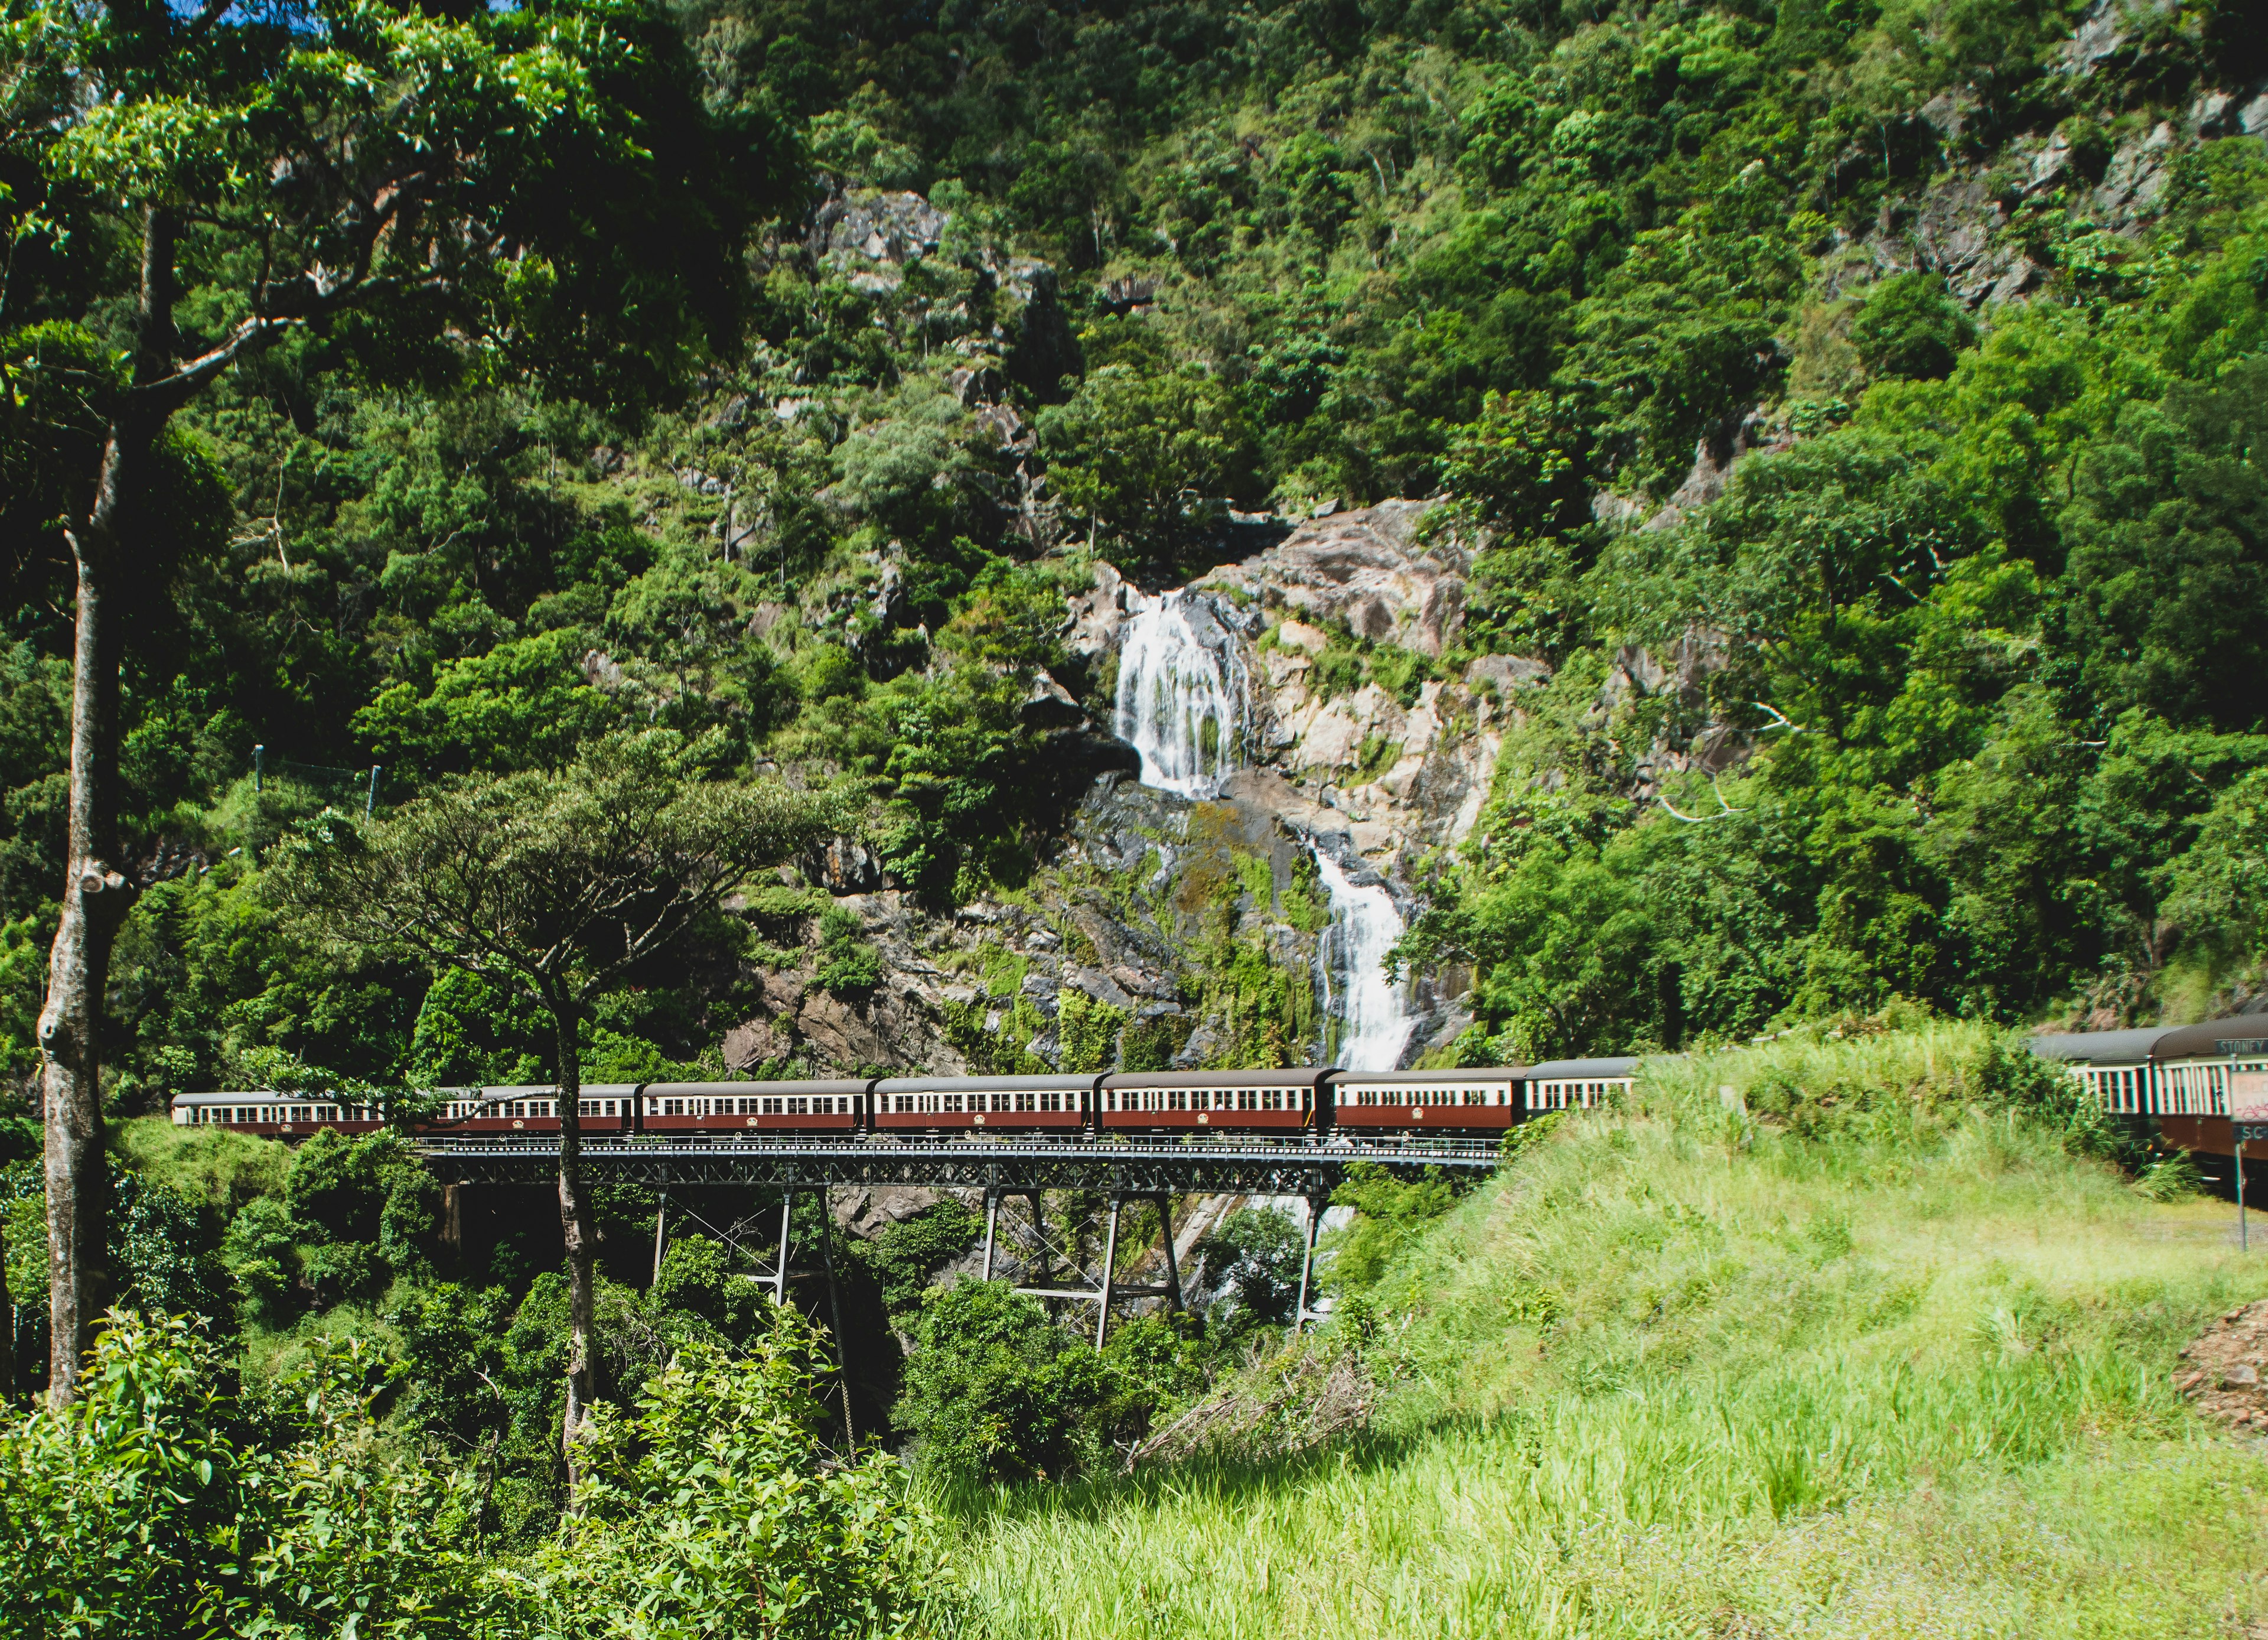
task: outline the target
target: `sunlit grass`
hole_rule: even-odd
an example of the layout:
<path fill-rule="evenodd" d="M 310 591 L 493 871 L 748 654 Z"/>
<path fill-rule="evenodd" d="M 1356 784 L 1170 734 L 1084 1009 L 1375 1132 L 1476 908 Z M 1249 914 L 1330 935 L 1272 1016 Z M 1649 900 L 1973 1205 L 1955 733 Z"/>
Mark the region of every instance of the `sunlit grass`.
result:
<path fill-rule="evenodd" d="M 1005 1496 L 969 1523 L 964 1550 L 976 1621 L 999 1636 L 2229 1635 L 2267 1609 L 2256 1569 L 2268 1564 L 2268 1476 L 2260 1451 L 2199 1424 L 2169 1387 L 2175 1350 L 2217 1310 L 2268 1290 L 2268 1263 L 2240 1265 L 2223 1203 L 2154 1204 L 2018 1119 L 1964 1108 L 1978 1034 L 1953 1028 L 1854 1044 L 1802 1044 L 1657 1076 L 1633 1116 L 1590 1118 L 1461 1205 L 1378 1289 L 1380 1361 L 1396 1378 L 1371 1438 L 1272 1466 L 1213 1460 L 1081 1488 Z M 1909 1091 L 1832 1141 L 1801 1141 L 1721 1108 L 1715 1088 L 1765 1070 Z"/>

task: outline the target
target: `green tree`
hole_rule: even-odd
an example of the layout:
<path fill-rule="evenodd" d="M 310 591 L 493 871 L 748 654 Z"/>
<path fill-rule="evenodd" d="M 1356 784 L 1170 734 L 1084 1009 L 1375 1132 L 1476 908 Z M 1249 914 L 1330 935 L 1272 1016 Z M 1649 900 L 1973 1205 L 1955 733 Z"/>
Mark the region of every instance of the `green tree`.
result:
<path fill-rule="evenodd" d="M 273 15 L 202 5 L 36 11 L 6 37 L 11 87 L 45 90 L 44 118 L 13 118 L 6 132 L 49 222 L 86 243 L 134 245 L 129 277 L 85 291 L 68 259 L 48 291 L 8 292 L 11 313 L 66 300 L 94 318 L 122 310 L 114 371 L 62 360 L 70 431 L 88 459 L 69 476 L 68 541 L 77 586 L 67 865 L 40 1030 L 48 1112 L 55 1394 L 67 1396 L 108 1280 L 101 1261 L 101 1008 L 113 942 L 136 893 L 162 870 L 123 853 L 118 831 L 119 683 L 131 587 L 164 586 L 199 537 L 173 514 L 217 515 L 182 476 L 199 462 L 172 425 L 176 415 L 231 373 L 299 337 L 373 375 L 426 380 L 537 372 L 556 390 L 637 401 L 662 391 L 706 345 L 731 336 L 739 317 L 739 236 L 761 201 L 782 191 L 755 116 L 716 115 L 701 103 L 681 42 L 659 7 L 606 0 L 429 11 L 318 0 Z"/>
<path fill-rule="evenodd" d="M 1874 376 L 1925 380 L 1942 377 L 1951 373 L 1959 353 L 1977 342 L 1977 327 L 1965 310 L 1948 296 L 1942 277 L 1918 272 L 1895 276 L 1874 286 L 1851 325 L 1851 340 L 1869 373 Z"/>
<path fill-rule="evenodd" d="M 1290 1215 L 1276 1208 L 1242 1208 L 1223 1219 L 1196 1251 L 1203 1261 L 1205 1282 L 1218 1295 L 1212 1315 L 1232 1333 L 1244 1333 L 1260 1326 L 1281 1326 L 1292 1321 L 1304 1255 L 1302 1231 Z"/>
<path fill-rule="evenodd" d="M 580 1159 L 580 1025 L 594 1001 L 678 940 L 761 868 L 776 865 L 847 824 L 846 804 L 830 796 L 795 791 L 777 781 L 724 784 L 697 779 L 697 750 L 667 730 L 604 737 L 556 772 L 530 772 L 487 781 L 455 779 L 363 829 L 332 813 L 306 831 L 279 862 L 277 892 L 342 950 L 386 948 L 438 972 L 455 968 L 525 997 L 550 1018 L 561 1129 L 558 1194 L 571 1306 L 563 1442 L 571 1474 L 583 1424 L 597 1396 L 591 1352 L 594 1294 L 593 1219 Z"/>
<path fill-rule="evenodd" d="M 1255 447 L 1232 395 L 1212 378 L 1187 369 L 1147 373 L 1114 363 L 1091 371 L 1067 403 L 1044 412 L 1039 421 L 1040 446 L 1049 460 L 1051 484 L 1067 507 L 1138 550 L 1168 561 L 1195 536 L 1222 522 L 1231 499 L 1248 497 L 1254 485 Z"/>
<path fill-rule="evenodd" d="M 588 1435 L 588 1470 L 575 1496 L 581 1519 L 511 1576 L 538 1631 L 568 1637 L 755 1633 L 790 1639 L 912 1633 L 946 1588 L 938 1573 L 936 1523 L 909 1490 L 903 1468 L 879 1451 L 843 1459 L 821 1444 L 822 1411 L 811 1393 L 809 1372 L 823 1345 L 821 1335 L 791 1310 L 774 1311 L 772 1326 L 739 1353 L 693 1342 L 648 1382 L 633 1419 L 601 1411 Z"/>
<path fill-rule="evenodd" d="M 1092 1415 L 1108 1388 L 1108 1374 L 1090 1343 L 1050 1323 L 1040 1302 L 1000 1284 L 964 1277 L 954 1285 L 925 1293 L 913 1330 L 916 1348 L 906 1366 L 895 1421 L 917 1439 L 921 1463 L 947 1480 L 968 1484 L 1037 1478 L 1066 1478 L 1094 1462 L 1101 1454 Z"/>
<path fill-rule="evenodd" d="M 2126 406 L 2113 435 L 2086 448 L 2077 460 L 2071 501 L 2059 520 L 2069 550 L 2061 585 L 2065 629 L 2094 692 L 2113 708 L 2144 705 L 2181 721 L 2201 720 L 2227 729 L 2250 729 L 2268 719 L 2268 476 L 2261 466 L 2268 438 L 2268 357 L 2242 359 L 2211 387 L 2177 387 L 2159 404 Z"/>

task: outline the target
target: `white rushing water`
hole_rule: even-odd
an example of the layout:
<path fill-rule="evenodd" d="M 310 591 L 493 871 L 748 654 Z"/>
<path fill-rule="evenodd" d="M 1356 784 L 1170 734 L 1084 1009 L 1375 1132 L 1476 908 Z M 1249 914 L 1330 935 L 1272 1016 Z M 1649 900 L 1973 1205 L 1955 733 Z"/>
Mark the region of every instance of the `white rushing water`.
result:
<path fill-rule="evenodd" d="M 1141 783 L 1185 796 L 1209 797 L 1217 794 L 1226 776 L 1239 767 L 1248 731 L 1248 688 L 1237 645 L 1219 628 L 1209 609 L 1182 589 L 1146 601 L 1123 626 L 1116 698 L 1116 732 L 1141 755 Z"/>
<path fill-rule="evenodd" d="M 1314 855 L 1330 902 L 1331 923 L 1318 960 L 1323 971 L 1333 1012 L 1344 1023 L 1336 1063 L 1352 1071 L 1386 1071 L 1398 1068 L 1414 1023 L 1407 1009 L 1401 987 L 1388 981 L 1382 966 L 1385 956 L 1404 929 L 1391 897 L 1381 885 L 1355 886 L 1331 856 L 1318 849 Z"/>

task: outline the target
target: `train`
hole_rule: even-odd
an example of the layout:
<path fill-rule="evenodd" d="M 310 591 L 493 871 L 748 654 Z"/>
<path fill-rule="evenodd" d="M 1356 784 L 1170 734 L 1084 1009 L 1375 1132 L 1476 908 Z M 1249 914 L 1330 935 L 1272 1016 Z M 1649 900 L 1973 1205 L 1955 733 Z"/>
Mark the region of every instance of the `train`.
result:
<path fill-rule="evenodd" d="M 915 1075 L 861 1079 L 585 1084 L 578 1091 L 578 1127 L 585 1136 L 639 1134 L 697 1141 L 758 1138 L 902 1140 L 1239 1136 L 1372 1135 L 1499 1136 L 1521 1120 L 1553 1111 L 1596 1108 L 1631 1087 L 1639 1061 L 1628 1057 L 1558 1060 L 1529 1066 L 1425 1071 L 1358 1072 L 1331 1067 L 953 1077 Z M 294 1140 L 324 1129 L 361 1134 L 388 1125 L 380 1106 L 324 1094 L 268 1090 L 180 1094 L 172 1103 L 175 1126 L 218 1126 L 249 1134 Z M 424 1135 L 479 1141 L 558 1134 L 560 1090 L 552 1085 L 449 1087 L 431 1090 L 408 1127 Z"/>
<path fill-rule="evenodd" d="M 2268 1014 L 2232 1016 L 2187 1025 L 2034 1035 L 2027 1045 L 2036 1056 L 2065 1067 L 2111 1117 L 2168 1149 L 2189 1152 L 2207 1182 L 2224 1186 L 2234 1184 L 2237 1150 L 2228 1101 L 2231 1076 L 2268 1073 Z M 2250 1179 L 2259 1179 L 2260 1157 L 2257 1152 L 2245 1157 Z"/>

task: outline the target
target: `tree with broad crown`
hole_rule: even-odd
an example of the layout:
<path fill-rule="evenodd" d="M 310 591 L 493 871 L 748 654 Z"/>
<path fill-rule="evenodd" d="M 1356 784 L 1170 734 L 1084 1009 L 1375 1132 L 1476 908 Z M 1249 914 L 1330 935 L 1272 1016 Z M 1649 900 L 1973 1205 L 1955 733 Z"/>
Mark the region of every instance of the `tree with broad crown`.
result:
<path fill-rule="evenodd" d="M 345 949 L 384 948 L 436 971 L 460 969 L 532 999 L 554 1023 L 560 1137 L 558 1195 L 570 1287 L 571 1327 L 563 1441 L 571 1475 L 578 1472 L 577 1437 L 597 1393 L 591 1350 L 594 1302 L 594 1230 L 580 1165 L 578 1023 L 590 1005 L 763 869 L 850 824 L 850 803 L 836 794 L 799 792 L 776 781 L 735 784 L 696 779 L 700 748 L 666 730 L 606 736 L 564 769 L 450 783 L 363 827 L 330 810 L 276 856 L 275 890 L 329 941 Z"/>
<path fill-rule="evenodd" d="M 48 461 L 0 461 L 0 475 L 38 469 L 48 550 L 76 587 L 66 876 L 40 1030 L 46 1104 L 54 1397 L 68 1400 L 104 1297 L 100 1013 L 113 942 L 136 895 L 166 868 L 122 853 L 115 823 L 123 598 L 168 580 L 188 534 L 172 526 L 181 455 L 170 418 L 238 364 L 293 336 L 308 339 L 313 362 L 392 381 L 527 379 L 546 391 L 635 407 L 656 398 L 738 330 L 746 275 L 739 255 L 752 221 L 790 195 L 792 151 L 758 117 L 708 109 L 683 41 L 654 0 L 532 0 L 505 8 L 443 0 L 423 6 L 338 0 L 66 6 L 15 0 L 0 21 L 0 230 L 11 247 L 0 313 L 11 450 L 79 454 L 63 484 Z M 99 339 L 55 314 L 124 310 L 119 337 Z M 124 282 L 101 259 L 110 244 L 137 247 Z"/>

